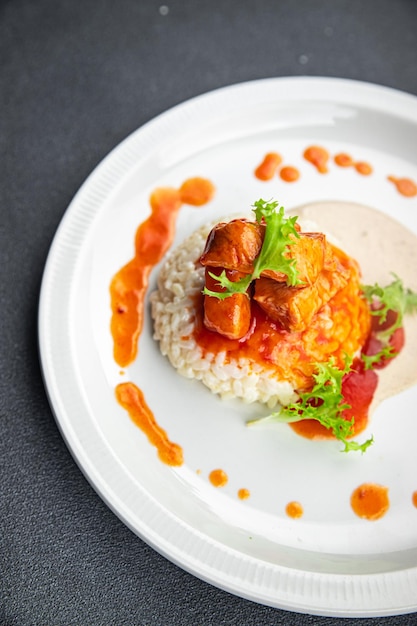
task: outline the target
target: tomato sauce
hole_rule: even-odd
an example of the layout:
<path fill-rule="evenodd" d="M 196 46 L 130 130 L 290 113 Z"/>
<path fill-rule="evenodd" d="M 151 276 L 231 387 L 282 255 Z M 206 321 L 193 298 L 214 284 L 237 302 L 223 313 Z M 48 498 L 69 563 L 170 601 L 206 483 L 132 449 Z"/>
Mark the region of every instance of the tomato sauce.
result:
<path fill-rule="evenodd" d="M 150 196 L 151 215 L 137 228 L 135 239 L 135 253 L 133 258 L 115 274 L 111 282 L 110 291 L 112 315 L 110 327 L 113 340 L 113 352 L 116 363 L 122 367 L 126 367 L 136 359 L 139 338 L 143 327 L 145 299 L 147 291 L 150 272 L 162 258 L 171 245 L 174 236 L 177 216 L 183 203 L 200 206 L 209 201 L 214 193 L 214 185 L 207 179 L 196 177 L 185 180 L 179 189 L 171 188 L 158 188 Z M 146 434 L 150 442 L 157 448 L 160 459 L 168 465 L 176 466 L 183 464 L 183 454 L 181 446 L 170 442 L 165 431 L 159 427 L 150 408 L 147 404 L 142 391 L 134 383 L 122 383 L 115 388 L 116 398 L 121 406 L 126 409 L 134 423 Z"/>
<path fill-rule="evenodd" d="M 364 176 L 372 174 L 373 170 L 372 166 L 368 163 L 363 161 L 359 161 L 355 162 L 353 158 L 349 154 L 341 152 L 335 155 L 334 160 L 335 164 L 343 168 L 352 167 L 360 174 Z"/>
<path fill-rule="evenodd" d="M 324 174 L 328 172 L 328 163 L 330 156 L 327 150 L 320 146 L 313 145 L 308 147 L 303 153 L 303 157 L 314 166 L 319 173 Z"/>
<path fill-rule="evenodd" d="M 214 487 L 223 487 L 227 484 L 228 480 L 228 476 L 226 472 L 222 469 L 215 469 L 210 472 L 209 476 L 209 480 Z"/>
<path fill-rule="evenodd" d="M 256 168 L 254 172 L 255 176 L 260 180 L 265 181 L 271 180 L 275 175 L 278 168 L 282 161 L 282 157 L 278 153 L 274 152 L 268 152 L 264 157 L 262 161 Z"/>
<path fill-rule="evenodd" d="M 298 180 L 300 176 L 300 172 L 299 171 L 296 167 L 290 166 L 285 166 L 280 170 L 279 175 L 282 180 L 286 182 L 294 182 Z"/>
<path fill-rule="evenodd" d="M 111 321 L 111 332 L 113 339 L 113 352 L 116 363 L 122 367 L 126 367 L 136 359 L 139 338 L 143 325 L 145 296 L 147 292 L 149 276 L 153 268 L 162 258 L 170 246 L 174 237 L 177 215 L 183 203 L 200 206 L 210 200 L 214 192 L 214 187 L 210 181 L 200 178 L 192 178 L 184 182 L 179 190 L 172 188 L 158 188 L 150 196 L 151 214 L 137 229 L 135 239 L 135 253 L 133 258 L 115 274 L 110 286 L 112 316 Z"/>
<path fill-rule="evenodd" d="M 171 466 L 180 466 L 183 462 L 183 452 L 181 447 L 177 444 L 170 441 L 165 431 L 156 422 L 153 414 L 146 402 L 142 391 L 133 383 L 129 382 L 117 385 L 116 390 L 116 397 L 119 403 L 129 414 L 132 420 L 144 433 L 147 437 L 150 443 L 156 447 L 160 460 Z"/>
<path fill-rule="evenodd" d="M 387 487 L 372 483 L 364 483 L 355 489 L 351 496 L 351 508 L 358 517 L 372 521 L 379 519 L 387 513 L 390 504 Z"/>
<path fill-rule="evenodd" d="M 299 502 L 295 501 L 291 501 L 286 505 L 286 509 L 285 510 L 287 515 L 292 518 L 295 519 L 301 518 L 304 512 L 302 505 Z"/>
<path fill-rule="evenodd" d="M 354 167 L 357 172 L 362 175 L 365 176 L 372 174 L 373 170 L 372 166 L 369 163 L 360 161 L 354 164 Z"/>
<path fill-rule="evenodd" d="M 399 178 L 392 176 L 388 176 L 387 179 L 394 184 L 398 192 L 402 195 L 406 197 L 415 197 L 417 194 L 417 184 L 412 180 L 408 178 Z"/>

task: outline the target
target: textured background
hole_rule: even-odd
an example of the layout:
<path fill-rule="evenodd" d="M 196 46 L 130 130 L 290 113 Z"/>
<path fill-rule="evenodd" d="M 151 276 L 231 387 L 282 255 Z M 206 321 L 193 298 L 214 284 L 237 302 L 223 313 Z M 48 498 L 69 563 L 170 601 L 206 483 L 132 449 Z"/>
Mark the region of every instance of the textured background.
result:
<path fill-rule="evenodd" d="M 417 625 L 417 615 L 362 621 L 298 615 L 257 605 L 211 587 L 171 564 L 132 534 L 95 494 L 74 462 L 58 432 L 43 387 L 37 353 L 37 311 L 40 283 L 48 249 L 68 203 L 89 173 L 112 148 L 136 128 L 173 105 L 214 88 L 255 78 L 296 75 L 336 76 L 369 81 L 417 94 L 417 2 L 413 0 L 167 0 L 168 12 L 156 0 L 0 0 L 0 92 L 3 98 L 0 119 L 1 162 L 0 173 L 0 254 L 2 321 L 0 361 L 0 624 L 9 626 L 114 625 L 171 625 L 198 626 L 299 624 L 303 625 L 370 624 Z"/>

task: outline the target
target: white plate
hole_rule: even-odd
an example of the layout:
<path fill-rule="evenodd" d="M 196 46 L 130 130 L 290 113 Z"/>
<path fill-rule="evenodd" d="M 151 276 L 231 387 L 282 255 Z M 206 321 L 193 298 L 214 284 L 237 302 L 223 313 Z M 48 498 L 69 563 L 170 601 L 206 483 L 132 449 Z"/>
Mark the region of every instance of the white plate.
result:
<path fill-rule="evenodd" d="M 411 612 L 417 610 L 417 508 L 411 504 L 411 493 L 417 489 L 416 420 L 417 387 L 382 403 L 365 434 L 373 433 L 376 442 L 365 455 L 340 453 L 337 442 L 312 442 L 297 436 L 285 425 L 266 430 L 246 428 L 244 421 L 260 408 L 219 400 L 198 383 L 179 377 L 153 343 L 151 322 L 148 314 L 139 347 L 139 356 L 123 377 L 113 359 L 110 331 L 109 285 L 112 275 L 132 257 L 135 228 L 149 215 L 148 195 L 157 186 L 177 186 L 193 175 L 211 179 L 218 189 L 214 200 L 203 208 L 181 208 L 174 246 L 204 221 L 249 207 L 258 197 L 275 197 L 288 209 L 309 202 L 333 199 L 364 203 L 392 216 L 417 234 L 417 199 L 402 197 L 386 179 L 388 173 L 417 179 L 417 98 L 378 86 L 336 79 L 292 78 L 256 81 L 218 90 L 177 106 L 132 134 L 97 167 L 69 206 L 51 248 L 41 290 L 39 331 L 42 365 L 50 401 L 63 436 L 83 472 L 112 510 L 137 534 L 166 557 L 202 579 L 247 599 L 285 609 L 332 616 L 372 616 Z M 159 424 L 184 448 L 185 463 L 178 469 L 160 463 L 153 448 L 114 398 L 114 385 L 129 378 L 142 388 Z M 304 147 L 313 143 L 324 145 L 332 154 L 342 150 L 373 164 L 374 174 L 368 177 L 331 165 L 331 173 L 322 177 L 301 156 Z M 354 488 L 365 481 L 389 486 L 390 510 L 376 523 L 355 517 L 348 502 Z M 252 171 L 265 152 L 280 151 L 286 163 L 298 166 L 302 175 L 298 183 L 258 182 Z M 222 490 L 212 487 L 207 474 L 219 466 L 227 472 L 230 481 Z M 285 504 L 292 499 L 303 503 L 304 516 L 294 521 L 285 515 Z M 252 497 L 241 502 L 236 493 L 241 486 L 249 489 Z"/>

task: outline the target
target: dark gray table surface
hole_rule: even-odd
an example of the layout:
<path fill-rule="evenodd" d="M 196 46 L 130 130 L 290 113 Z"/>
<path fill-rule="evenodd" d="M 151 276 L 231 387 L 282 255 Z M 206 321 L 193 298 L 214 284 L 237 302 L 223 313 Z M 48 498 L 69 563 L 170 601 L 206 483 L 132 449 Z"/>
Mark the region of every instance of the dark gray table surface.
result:
<path fill-rule="evenodd" d="M 103 503 L 79 470 L 60 435 L 45 394 L 37 352 L 37 312 L 40 284 L 47 253 L 58 225 L 73 195 L 100 160 L 127 135 L 161 112 L 189 98 L 221 86 L 264 77 L 303 75 L 344 77 L 373 82 L 417 95 L 417 2 L 413 0 L 168 0 L 166 6 L 159 0 L 1 0 L 0 5 L 1 162 L 0 173 L 0 252 L 2 324 L 0 359 L 0 623 L 8 626 L 73 625 L 175 625 L 194 626 L 302 624 L 417 624 L 417 615 L 359 620 L 300 615 L 252 603 L 204 583 L 165 559 L 133 534 Z"/>

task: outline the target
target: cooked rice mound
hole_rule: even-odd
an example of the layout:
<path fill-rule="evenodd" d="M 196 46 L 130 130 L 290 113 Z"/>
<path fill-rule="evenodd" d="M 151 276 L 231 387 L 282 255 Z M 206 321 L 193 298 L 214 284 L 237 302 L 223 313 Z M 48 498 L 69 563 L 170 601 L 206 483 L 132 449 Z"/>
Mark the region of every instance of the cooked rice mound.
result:
<path fill-rule="evenodd" d="M 295 400 L 297 396 L 290 382 L 278 380 L 275 369 L 253 362 L 246 358 L 232 359 L 223 352 L 216 354 L 201 350 L 193 335 L 196 321 L 195 303 L 204 286 L 204 268 L 197 262 L 203 251 L 207 237 L 213 224 L 199 228 L 179 246 L 169 253 L 158 277 L 158 289 L 150 295 L 152 316 L 154 321 L 154 338 L 159 341 L 161 353 L 168 358 L 172 365 L 182 376 L 199 380 L 213 392 L 224 398 L 239 398 L 248 403 L 258 401 L 266 404 L 272 409 L 277 403 L 286 404 Z"/>

